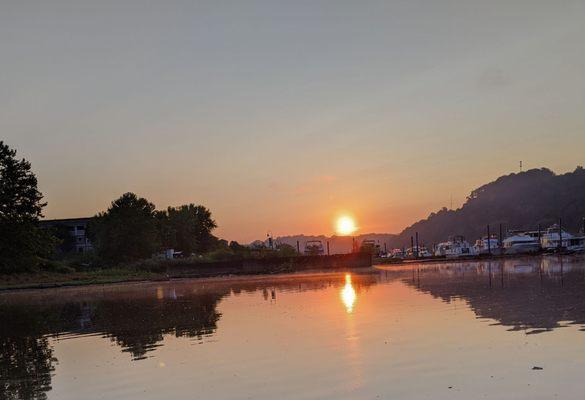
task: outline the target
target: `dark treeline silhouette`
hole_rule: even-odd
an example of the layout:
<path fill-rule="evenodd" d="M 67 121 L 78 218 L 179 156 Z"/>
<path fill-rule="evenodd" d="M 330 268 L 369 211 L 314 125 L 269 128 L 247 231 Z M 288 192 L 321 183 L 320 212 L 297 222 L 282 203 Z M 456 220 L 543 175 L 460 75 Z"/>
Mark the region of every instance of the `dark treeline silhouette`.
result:
<path fill-rule="evenodd" d="M 576 233 L 581 229 L 585 210 L 585 170 L 581 167 L 577 167 L 574 172 L 558 175 L 546 168 L 529 170 L 525 172 L 503 176 L 472 191 L 464 205 L 456 210 L 443 209 L 403 230 L 392 242 L 393 247 L 410 246 L 410 239 L 417 231 L 423 243 L 429 245 L 447 240 L 449 236 L 462 235 L 471 241 L 486 235 L 486 228 L 489 223 L 492 228 L 491 233 L 499 233 L 499 225 L 502 224 L 504 231 L 519 229 L 536 230 L 539 224 L 543 230 L 562 219 L 563 228 Z"/>
<path fill-rule="evenodd" d="M 132 193 L 125 193 L 119 198 L 113 201 L 107 210 L 95 216 L 90 223 L 88 230 L 96 251 L 96 255 L 103 261 L 115 264 L 149 258 L 159 250 L 170 248 L 183 252 L 187 255 L 205 253 L 212 249 L 219 241 L 212 233 L 217 226 L 209 210 L 203 206 L 191 204 L 178 207 L 170 207 L 163 211 L 157 211 L 154 204 Z"/>
<path fill-rule="evenodd" d="M 39 228 L 37 223 L 42 214 L 42 210 L 45 205 L 42 193 L 38 190 L 37 179 L 31 168 L 31 164 L 24 159 L 17 158 L 17 152 L 9 147 L 0 140 L 0 273 L 13 272 L 26 270 L 37 265 L 41 259 L 49 255 L 56 242 L 51 234 Z"/>

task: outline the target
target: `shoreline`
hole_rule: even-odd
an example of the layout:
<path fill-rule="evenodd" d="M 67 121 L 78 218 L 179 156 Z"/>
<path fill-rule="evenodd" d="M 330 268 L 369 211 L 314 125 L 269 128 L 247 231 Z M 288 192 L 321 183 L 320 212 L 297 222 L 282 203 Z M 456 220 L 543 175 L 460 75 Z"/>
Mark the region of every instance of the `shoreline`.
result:
<path fill-rule="evenodd" d="M 453 263 L 468 262 L 494 261 L 515 258 L 535 258 L 549 256 L 579 256 L 579 254 L 538 253 L 534 254 L 500 255 L 491 256 L 448 258 L 416 259 L 404 260 L 400 262 L 382 262 L 378 259 L 374 259 L 371 265 L 367 267 L 338 266 L 296 269 L 289 266 L 275 266 L 258 270 L 223 271 L 219 269 L 215 271 L 209 269 L 198 271 L 194 270 L 189 274 L 180 274 L 158 273 L 143 271 L 119 269 L 105 269 L 71 273 L 46 272 L 8 275 L 0 275 L 0 293 L 5 293 L 13 291 L 84 287 L 120 284 L 179 281 L 191 279 L 203 282 L 228 279 L 243 280 L 263 279 L 269 276 L 273 277 L 300 276 L 306 273 L 337 273 L 347 271 L 363 271 L 378 267 L 382 268 L 402 267 L 419 264 Z"/>
<path fill-rule="evenodd" d="M 35 273 L 28 273 L 0 275 L 0 291 L 86 286 L 130 282 L 138 282 L 169 281 L 173 279 L 190 278 L 198 279 L 231 276 L 242 276 L 269 275 L 304 272 L 309 271 L 327 271 L 334 272 L 360 268 L 367 268 L 372 266 L 372 257 L 365 254 L 345 254 L 326 256 L 305 256 L 262 259 L 243 259 L 237 260 L 201 263 L 186 259 L 163 262 L 157 265 L 154 271 L 140 268 L 126 268 L 122 267 L 70 272 L 42 271 Z"/>

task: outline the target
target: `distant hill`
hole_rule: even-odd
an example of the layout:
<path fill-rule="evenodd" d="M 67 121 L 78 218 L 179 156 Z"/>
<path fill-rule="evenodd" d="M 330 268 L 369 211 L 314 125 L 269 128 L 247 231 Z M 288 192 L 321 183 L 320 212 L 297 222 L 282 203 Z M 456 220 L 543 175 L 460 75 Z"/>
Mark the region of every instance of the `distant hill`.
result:
<path fill-rule="evenodd" d="M 580 166 L 574 172 L 558 175 L 546 168 L 529 170 L 524 172 L 503 176 L 471 192 L 464 205 L 455 211 L 444 208 L 437 212 L 405 229 L 392 241 L 392 245 L 398 247 L 409 245 L 411 236 L 418 232 L 420 242 L 430 245 L 446 240 L 450 236 L 463 234 L 470 242 L 486 234 L 486 226 L 490 223 L 491 233 L 499 234 L 499 225 L 502 224 L 504 232 L 515 229 L 536 229 L 539 224 L 544 229 L 562 219 L 563 228 L 575 234 L 581 230 L 585 213 L 585 170 Z"/>
<path fill-rule="evenodd" d="M 542 230 L 562 219 L 564 229 L 575 234 L 581 231 L 585 214 L 585 169 L 577 167 L 574 172 L 558 175 L 546 168 L 535 169 L 503 176 L 490 183 L 473 190 L 462 207 L 455 210 L 442 209 L 429 215 L 426 219 L 418 221 L 398 234 L 364 234 L 355 237 L 358 242 L 368 239 L 376 240 L 383 249 L 385 243 L 389 249 L 410 246 L 410 238 L 418 231 L 420 243 L 429 246 L 447 240 L 450 236 L 462 235 L 472 242 L 486 234 L 487 227 L 490 223 L 491 233 L 498 235 L 500 223 L 505 236 L 506 231 L 520 229 L 535 230 L 540 223 Z M 307 240 L 322 240 L 324 247 L 329 240 L 331 254 L 351 252 L 352 246 L 352 237 L 337 237 L 296 235 L 280 237 L 277 240 L 295 247 L 298 239 L 302 251 Z"/>

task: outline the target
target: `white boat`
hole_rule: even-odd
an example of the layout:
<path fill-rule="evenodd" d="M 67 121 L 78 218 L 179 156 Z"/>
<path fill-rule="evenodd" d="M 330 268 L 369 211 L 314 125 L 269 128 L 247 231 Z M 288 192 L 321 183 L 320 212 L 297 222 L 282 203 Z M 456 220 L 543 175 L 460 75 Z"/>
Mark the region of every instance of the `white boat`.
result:
<path fill-rule="evenodd" d="M 532 253 L 540 251 L 540 244 L 537 237 L 536 238 L 524 233 L 518 233 L 503 240 L 503 246 L 505 254 L 515 254 Z"/>
<path fill-rule="evenodd" d="M 566 250 L 570 252 L 585 252 L 585 237 L 578 237 L 572 236 L 574 237 L 570 238 L 566 247 Z"/>
<path fill-rule="evenodd" d="M 485 237 L 477 240 L 474 245 L 471 252 L 475 255 L 493 254 L 493 255 L 497 254 L 501 254 L 501 250 L 499 240 L 494 237 L 489 238 Z"/>
<path fill-rule="evenodd" d="M 415 257 L 422 258 L 427 257 L 431 257 L 432 255 L 427 249 L 426 247 L 422 246 L 416 247 L 418 246 L 413 246 L 415 247 L 407 248 L 406 251 L 406 257 L 411 258 Z"/>
<path fill-rule="evenodd" d="M 567 232 L 563 230 L 556 224 L 554 224 L 541 234 L 541 245 L 543 250 L 554 250 L 559 248 L 559 247 L 567 249 L 569 247 L 570 241 L 574 236 Z"/>
<path fill-rule="evenodd" d="M 472 247 L 470 245 L 462 236 L 456 236 L 448 241 L 440 243 L 436 246 L 435 251 L 435 256 L 444 256 L 450 258 L 462 257 L 466 256 L 473 255 Z"/>

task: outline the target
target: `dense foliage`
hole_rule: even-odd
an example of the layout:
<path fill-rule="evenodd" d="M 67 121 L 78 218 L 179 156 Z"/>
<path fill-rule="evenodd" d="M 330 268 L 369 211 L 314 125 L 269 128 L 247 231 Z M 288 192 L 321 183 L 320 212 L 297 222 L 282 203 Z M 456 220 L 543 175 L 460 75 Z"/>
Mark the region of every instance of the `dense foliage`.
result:
<path fill-rule="evenodd" d="M 52 250 L 54 243 L 51 235 L 38 227 L 38 221 L 42 214 L 42 209 L 46 204 L 41 201 L 43 197 L 37 187 L 37 178 L 31 170 L 31 164 L 24 159 L 17 159 L 15 150 L 9 148 L 4 142 L 0 141 L 0 273 L 29 270 L 35 267 L 41 258 L 47 256 Z"/>
<path fill-rule="evenodd" d="M 126 193 L 112 203 L 108 210 L 95 216 L 89 227 L 89 232 L 98 255 L 103 261 L 115 263 L 132 261 L 149 257 L 159 249 L 160 245 L 159 234 L 155 219 L 155 206 L 143 198 L 139 198 L 135 193 Z"/>
<path fill-rule="evenodd" d="M 156 211 L 154 205 L 147 200 L 139 197 L 133 193 L 126 193 L 112 203 L 108 210 L 95 216 L 90 224 L 89 233 L 99 259 L 111 264 L 129 262 L 149 258 L 154 254 L 165 249 L 171 249 L 182 252 L 187 256 L 204 253 L 212 249 L 217 245 L 218 241 L 212 234 L 212 230 L 217 226 L 209 210 L 203 206 L 191 204 L 178 207 L 170 207 L 164 211 Z"/>
<path fill-rule="evenodd" d="M 165 211 L 161 211 L 157 213 L 157 219 L 162 242 L 165 248 L 171 248 L 182 252 L 187 255 L 204 253 L 212 249 L 216 239 L 211 233 L 217 226 L 215 222 L 212 218 L 211 213 L 206 207 L 200 205 L 190 204 L 177 207 L 170 207 Z"/>
<path fill-rule="evenodd" d="M 574 172 L 558 175 L 545 168 L 503 176 L 471 192 L 465 203 L 460 209 L 454 210 L 443 209 L 405 229 L 395 240 L 393 246 L 408 246 L 413 235 L 418 231 L 421 242 L 428 245 L 444 241 L 450 236 L 463 235 L 469 240 L 474 240 L 486 234 L 488 223 L 491 227 L 491 233 L 499 234 L 500 223 L 504 231 L 518 229 L 536 229 L 539 225 L 544 229 L 562 219 L 563 229 L 576 233 L 581 229 L 585 215 L 585 170 L 579 166 Z"/>

